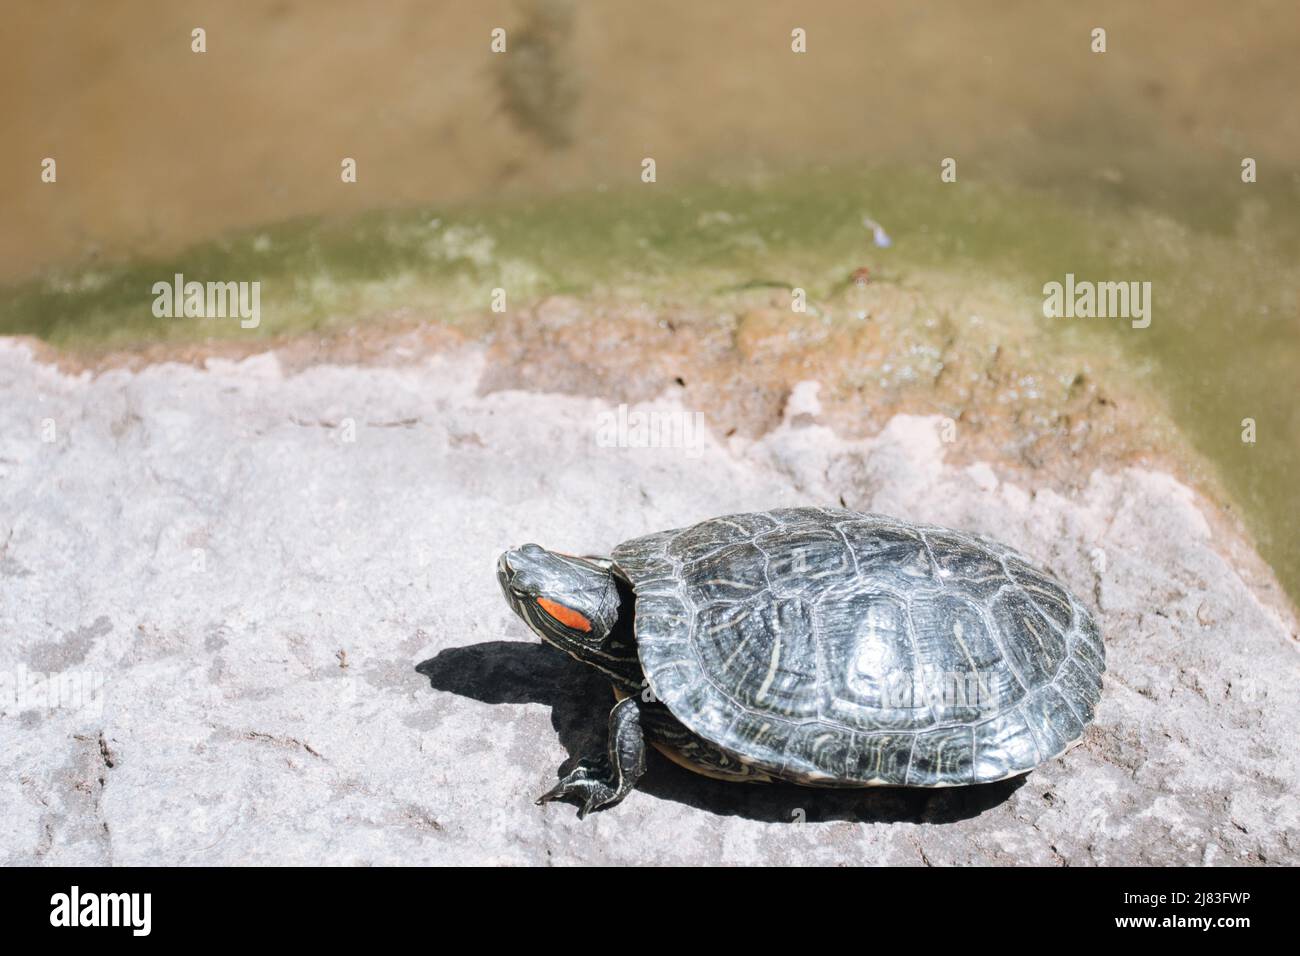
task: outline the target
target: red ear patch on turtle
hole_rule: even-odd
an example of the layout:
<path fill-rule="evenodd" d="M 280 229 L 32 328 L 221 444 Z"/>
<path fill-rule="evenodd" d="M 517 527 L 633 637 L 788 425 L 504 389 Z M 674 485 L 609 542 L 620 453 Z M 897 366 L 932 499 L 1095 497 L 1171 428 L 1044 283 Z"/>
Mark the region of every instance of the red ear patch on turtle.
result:
<path fill-rule="evenodd" d="M 537 603 L 547 614 L 567 627 L 585 632 L 590 632 L 592 628 L 590 621 L 581 614 L 576 611 L 545 598 L 538 598 Z"/>

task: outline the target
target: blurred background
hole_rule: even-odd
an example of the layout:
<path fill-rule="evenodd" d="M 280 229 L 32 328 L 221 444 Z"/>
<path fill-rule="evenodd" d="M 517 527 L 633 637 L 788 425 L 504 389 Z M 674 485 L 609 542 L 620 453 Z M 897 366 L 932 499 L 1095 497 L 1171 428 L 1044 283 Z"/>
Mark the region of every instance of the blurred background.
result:
<path fill-rule="evenodd" d="M 0 72 L 7 95 L 4 116 L 2 276 L 19 280 L 46 266 L 97 257 L 164 253 L 228 230 L 297 216 L 401 204 L 532 196 L 634 182 L 643 156 L 654 155 L 667 187 L 702 176 L 732 178 L 812 163 L 904 163 L 932 170 L 945 155 L 960 159 L 963 178 L 999 178 L 1100 202 L 1145 202 L 1205 224 L 1225 225 L 1226 202 L 1241 156 L 1257 157 L 1265 179 L 1296 199 L 1293 171 L 1300 144 L 1300 111 L 1295 108 L 1300 11 L 1288 2 L 1215 3 L 924 2 L 702 3 L 445 2 L 386 0 L 365 9 L 349 2 L 19 2 L 7 4 L 8 41 Z M 60 157 L 60 189 L 43 189 L 32 163 L 45 155 Z M 514 57 L 492 57 L 488 35 L 495 26 L 514 34 Z M 343 188 L 337 175 L 340 156 L 359 158 L 356 188 Z M 1098 25 L 1108 30 L 1108 53 L 1091 54 L 1089 31 Z M 791 56 L 790 30 L 805 28 L 810 52 Z M 207 29 L 207 54 L 190 52 L 190 30 Z"/>
<path fill-rule="evenodd" d="M 0 334 L 31 335 L 90 362 L 115 350 L 321 334 L 373 325 L 435 323 L 491 338 L 488 290 L 507 287 L 513 315 L 559 294 L 597 304 L 616 319 L 620 307 L 744 316 L 795 285 L 809 289 L 822 323 L 859 323 L 867 310 L 847 278 L 863 267 L 882 288 L 928 296 L 941 323 L 976 315 L 998 330 L 972 349 L 1031 341 L 1044 379 L 1079 384 L 1084 369 L 1142 393 L 1179 431 L 1159 441 L 1246 523 L 1293 596 L 1300 590 L 1295 472 L 1300 464 L 1300 326 L 1296 297 L 1300 243 L 1300 8 L 1292 2 L 860 2 L 429 2 L 78 2 L 7 2 L 0 114 Z M 145 289 L 177 270 L 191 278 L 264 281 L 263 325 L 159 323 Z M 1040 288 L 1068 272 L 1088 279 L 1153 282 L 1153 325 L 1140 331 L 1123 322 L 1043 320 Z M 879 400 L 864 384 L 892 356 L 903 366 L 917 341 L 902 327 L 873 351 L 854 337 L 834 339 L 866 417 Z M 961 417 L 974 399 L 892 381 L 902 406 Z M 958 182 L 940 183 L 940 160 L 957 160 Z M 490 51 L 492 29 L 506 28 L 509 53 Z M 41 182 L 42 158 L 57 159 L 58 183 Z M 1242 158 L 1258 162 L 1258 183 L 1241 182 Z M 342 158 L 357 159 L 357 182 L 340 181 Z M 791 29 L 806 30 L 807 53 L 791 53 Z M 1138 422 L 1127 450 L 1152 451 Z M 643 158 L 656 160 L 657 182 L 640 182 Z M 1090 32 L 1105 28 L 1107 52 L 1094 54 Z M 191 51 L 193 28 L 206 30 L 206 53 Z M 1257 443 L 1242 443 L 1245 418 L 1258 423 Z M 882 225 L 890 244 L 876 243 L 864 219 Z"/>

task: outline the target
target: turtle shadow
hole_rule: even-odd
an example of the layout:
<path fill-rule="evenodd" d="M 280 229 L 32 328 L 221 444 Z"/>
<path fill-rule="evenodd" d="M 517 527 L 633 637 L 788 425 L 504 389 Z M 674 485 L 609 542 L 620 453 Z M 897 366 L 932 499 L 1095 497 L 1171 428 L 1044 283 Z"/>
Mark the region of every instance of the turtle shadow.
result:
<path fill-rule="evenodd" d="M 702 809 L 721 816 L 737 816 L 761 822 L 806 823 L 845 821 L 865 823 L 893 823 L 898 822 L 946 824 L 974 818 L 1006 801 L 1024 782 L 1024 776 L 996 783 L 965 787 L 933 789 L 890 787 L 860 788 L 813 788 L 784 783 L 766 784 L 738 784 L 704 778 L 655 754 L 658 759 L 637 787 L 641 791 Z"/>
<path fill-rule="evenodd" d="M 613 699 L 608 680 L 558 650 L 542 643 L 495 641 L 446 649 L 416 665 L 415 670 L 428 679 L 432 688 L 492 704 L 541 703 L 551 707 L 551 723 L 569 756 L 562 770 L 566 773 L 581 757 L 603 752 L 606 745 L 606 721 Z"/>
<path fill-rule="evenodd" d="M 761 822 L 804 823 L 847 821 L 868 823 L 901 822 L 943 824 L 973 818 L 1003 803 L 1025 782 L 1023 776 L 991 784 L 943 789 L 878 788 L 864 789 L 819 789 L 786 784 L 742 784 L 709 779 L 677 765 L 651 750 L 647 772 L 636 787 L 639 792 L 723 816 L 737 816 Z M 551 723 L 569 756 L 558 772 L 566 773 L 583 757 L 603 753 L 606 743 L 606 720 L 614 699 L 607 679 L 547 644 L 495 641 L 447 649 L 415 666 L 415 670 L 429 680 L 432 688 L 493 704 L 541 703 L 551 708 Z"/>

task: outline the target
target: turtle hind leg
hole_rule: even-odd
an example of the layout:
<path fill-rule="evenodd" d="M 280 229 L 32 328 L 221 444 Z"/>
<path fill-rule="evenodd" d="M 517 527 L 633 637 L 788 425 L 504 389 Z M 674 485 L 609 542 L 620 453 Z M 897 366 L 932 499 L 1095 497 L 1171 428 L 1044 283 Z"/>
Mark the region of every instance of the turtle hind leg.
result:
<path fill-rule="evenodd" d="M 642 730 L 640 702 L 635 695 L 619 700 L 610 712 L 608 754 L 582 761 L 553 788 L 535 802 L 540 804 L 567 797 L 575 797 L 582 801 L 577 815 L 582 818 L 593 810 L 617 804 L 631 791 L 646 769 L 646 741 Z"/>

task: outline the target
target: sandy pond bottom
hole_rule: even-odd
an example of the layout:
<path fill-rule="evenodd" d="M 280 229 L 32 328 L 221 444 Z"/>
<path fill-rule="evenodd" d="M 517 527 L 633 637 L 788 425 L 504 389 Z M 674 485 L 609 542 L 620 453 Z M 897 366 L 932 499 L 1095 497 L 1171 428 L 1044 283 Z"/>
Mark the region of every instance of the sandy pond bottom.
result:
<path fill-rule="evenodd" d="M 1223 528 L 1206 501 L 1168 474 L 1132 466 L 1092 472 L 1069 494 L 1031 485 L 992 463 L 947 461 L 938 419 L 896 414 L 874 436 L 848 441 L 822 423 L 816 384 L 799 385 L 775 428 L 754 439 L 703 432 L 698 449 L 598 448 L 598 424 L 614 406 L 595 398 L 484 388 L 487 353 L 467 344 L 403 367 L 322 365 L 287 373 L 275 355 L 66 375 L 11 341 L 0 344 L 0 735 L 0 863 L 746 863 L 1300 863 L 1297 630 L 1247 546 Z M 577 552 L 603 552 L 627 537 L 732 511 L 838 501 L 850 506 L 989 533 L 1045 562 L 1097 612 L 1109 652 L 1103 703 L 1081 746 L 1020 781 L 961 790 L 833 792 L 729 785 L 698 778 L 654 756 L 645 781 L 622 805 L 580 822 L 569 805 L 533 806 L 561 764 L 601 746 L 610 690 L 588 670 L 539 644 L 503 603 L 492 570 L 499 551 L 529 540 Z M 671 394 L 633 408 L 682 411 Z M 38 676 L 61 674 L 57 701 Z"/>

